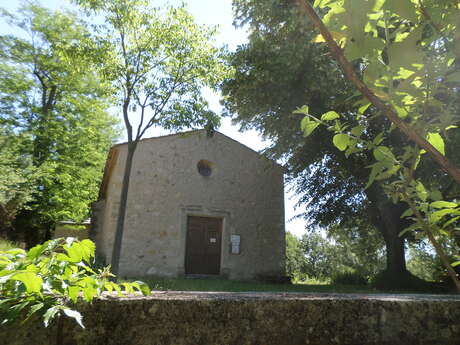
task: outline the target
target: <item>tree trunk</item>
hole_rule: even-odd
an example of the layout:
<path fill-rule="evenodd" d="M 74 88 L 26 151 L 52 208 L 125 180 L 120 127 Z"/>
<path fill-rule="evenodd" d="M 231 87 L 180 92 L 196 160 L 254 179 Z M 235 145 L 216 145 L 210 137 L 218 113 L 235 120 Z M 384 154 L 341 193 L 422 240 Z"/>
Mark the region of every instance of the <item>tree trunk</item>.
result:
<path fill-rule="evenodd" d="M 120 199 L 120 205 L 119 205 L 114 243 L 112 253 L 111 263 L 112 273 L 117 277 L 119 270 L 119 265 L 121 254 L 121 250 L 124 227 L 129 189 L 130 178 L 134 154 L 137 146 L 137 141 L 133 142 L 128 142 L 127 155 L 125 164 L 125 168 Z"/>
<path fill-rule="evenodd" d="M 369 219 L 382 235 L 386 246 L 386 271 L 397 274 L 406 272 L 405 247 L 405 238 L 398 235 L 409 225 L 406 220 L 399 218 L 404 210 L 403 204 L 393 204 L 385 195 L 383 191 L 378 185 L 372 185 L 367 191 L 368 198 L 371 203 L 369 210 Z"/>
<path fill-rule="evenodd" d="M 399 218 L 400 212 L 396 211 L 394 205 L 387 205 L 384 209 L 380 210 L 382 221 L 376 226 L 382 234 L 386 245 L 386 270 L 396 274 L 406 272 L 405 249 L 405 238 L 398 235 L 404 228 L 403 222 L 395 217 Z"/>

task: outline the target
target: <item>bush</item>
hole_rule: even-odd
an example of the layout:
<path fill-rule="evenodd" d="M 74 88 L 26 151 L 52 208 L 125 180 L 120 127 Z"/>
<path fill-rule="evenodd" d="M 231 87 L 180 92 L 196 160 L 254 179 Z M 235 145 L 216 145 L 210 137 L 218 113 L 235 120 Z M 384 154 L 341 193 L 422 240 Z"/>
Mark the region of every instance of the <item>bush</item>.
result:
<path fill-rule="evenodd" d="M 113 276 L 110 272 L 108 267 L 99 270 L 93 269 L 95 246 L 93 242 L 89 240 L 78 241 L 73 237 L 50 240 L 27 251 L 17 248 L 4 251 L 0 251 L 0 295 L 2 299 L 0 303 L 0 325 L 13 322 L 20 318 L 27 320 L 34 314 L 41 315 L 46 328 L 54 318 L 65 315 L 74 319 L 83 328 L 82 317 L 79 312 L 71 308 L 81 297 L 85 302 L 90 302 L 104 291 L 116 291 L 122 296 L 122 287 L 126 293 L 132 293 L 136 290 L 146 294 L 150 293 L 148 286 L 141 282 L 117 284 L 109 280 Z"/>
<path fill-rule="evenodd" d="M 357 272 L 349 271 L 345 271 L 347 272 L 341 272 L 334 274 L 330 282 L 334 285 L 367 285 L 368 281 L 364 276 Z"/>

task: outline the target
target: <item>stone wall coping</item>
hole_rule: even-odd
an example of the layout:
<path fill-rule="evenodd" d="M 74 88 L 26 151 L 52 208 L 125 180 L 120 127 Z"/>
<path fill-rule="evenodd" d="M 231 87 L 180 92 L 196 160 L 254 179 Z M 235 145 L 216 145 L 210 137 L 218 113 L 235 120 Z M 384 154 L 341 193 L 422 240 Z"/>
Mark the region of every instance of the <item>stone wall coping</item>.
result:
<path fill-rule="evenodd" d="M 92 304 L 82 303 L 76 308 L 83 314 L 84 330 L 69 318 L 62 318 L 62 323 L 54 322 L 49 328 L 44 328 L 42 319 L 37 318 L 25 327 L 18 325 L 0 326 L 0 345 L 199 345 L 400 345 L 458 345 L 460 337 L 460 295 L 390 294 L 369 294 L 256 292 L 218 292 L 158 291 L 147 297 L 136 295 L 114 298 L 115 294 L 106 294 Z"/>
<path fill-rule="evenodd" d="M 207 292 L 197 291 L 155 291 L 149 296 L 143 296 L 139 294 L 131 295 L 119 296 L 115 293 L 104 293 L 101 299 L 125 300 L 176 300 L 180 301 L 187 300 L 274 300 L 300 300 L 309 301 L 320 300 L 360 300 L 397 302 L 420 302 L 433 301 L 460 302 L 460 295 L 456 294 L 446 294 L 442 295 L 428 294 L 411 294 L 371 293 L 367 294 L 363 293 L 309 293 L 287 292 L 215 292 L 211 291 Z"/>

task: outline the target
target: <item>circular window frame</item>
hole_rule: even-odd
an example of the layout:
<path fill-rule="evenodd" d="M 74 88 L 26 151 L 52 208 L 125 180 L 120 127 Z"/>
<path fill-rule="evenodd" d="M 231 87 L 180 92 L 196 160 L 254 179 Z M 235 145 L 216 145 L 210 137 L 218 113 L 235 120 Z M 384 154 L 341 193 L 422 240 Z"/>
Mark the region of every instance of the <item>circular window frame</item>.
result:
<path fill-rule="evenodd" d="M 213 171 L 213 163 L 207 160 L 200 160 L 197 164 L 197 169 L 199 174 L 204 177 L 209 177 L 212 175 Z"/>

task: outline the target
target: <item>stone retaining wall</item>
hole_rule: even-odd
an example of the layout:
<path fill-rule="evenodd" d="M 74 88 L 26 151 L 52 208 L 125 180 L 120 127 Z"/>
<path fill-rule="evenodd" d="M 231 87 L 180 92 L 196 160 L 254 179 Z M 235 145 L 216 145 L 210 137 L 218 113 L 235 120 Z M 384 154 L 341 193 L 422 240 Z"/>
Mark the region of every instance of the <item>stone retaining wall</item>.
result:
<path fill-rule="evenodd" d="M 26 326 L 1 326 L 0 331 L 0 344 L 17 345 L 205 345 L 289 345 L 306 344 L 313 345 L 346 344 L 353 345 L 376 344 L 430 344 L 449 345 L 460 344 L 460 298 L 456 296 L 400 295 L 369 295 L 266 293 L 202 293 L 159 292 L 148 298 L 136 297 L 117 299 L 109 297 L 98 300 L 91 305 L 81 304 L 78 309 L 84 314 L 85 331 L 68 319 L 64 319 L 60 343 L 55 342 L 58 332 L 57 322 L 48 329 L 43 329 L 38 321 Z"/>

